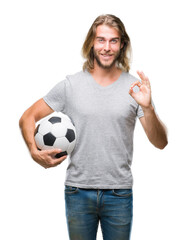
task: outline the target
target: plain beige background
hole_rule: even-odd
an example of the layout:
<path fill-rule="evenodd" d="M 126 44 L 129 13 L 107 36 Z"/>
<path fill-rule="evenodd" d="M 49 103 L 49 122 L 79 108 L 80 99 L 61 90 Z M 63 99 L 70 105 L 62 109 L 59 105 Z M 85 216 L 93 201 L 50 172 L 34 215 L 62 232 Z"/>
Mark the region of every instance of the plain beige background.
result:
<path fill-rule="evenodd" d="M 64 180 L 68 159 L 56 168 L 45 170 L 34 162 L 31 158 L 21 136 L 18 125 L 19 119 L 25 109 L 38 99 L 44 96 L 53 86 L 67 75 L 81 70 L 83 61 L 81 54 L 81 48 L 86 35 L 92 23 L 98 15 L 105 13 L 114 14 L 121 18 L 131 39 L 133 51 L 133 61 L 130 73 L 137 77 L 136 70 L 143 70 L 151 80 L 153 98 L 159 115 L 168 128 L 169 132 L 169 144 L 165 150 L 161 151 L 155 148 L 149 143 L 138 120 L 134 136 L 134 156 L 132 168 L 134 179 L 134 219 L 132 231 L 132 240 L 166 240 L 187 239 L 186 227 L 187 203 L 186 187 L 187 177 L 186 136 L 187 132 L 186 121 L 186 89 L 187 85 L 186 68 L 187 43 L 186 28 L 187 17 L 185 1 L 159 0 L 155 1 L 145 0 L 118 1 L 104 0 L 87 1 L 83 0 L 76 1 L 22 0 L 6 0 L 0 2 L 0 73 L 1 85 L 0 89 L 1 113 L 0 122 L 1 132 L 0 201 L 0 217 L 1 225 L 0 238 L 4 240 L 17 239 L 53 240 L 68 239 L 65 216 L 64 195 Z M 98 233 L 98 240 L 102 240 L 100 227 Z"/>

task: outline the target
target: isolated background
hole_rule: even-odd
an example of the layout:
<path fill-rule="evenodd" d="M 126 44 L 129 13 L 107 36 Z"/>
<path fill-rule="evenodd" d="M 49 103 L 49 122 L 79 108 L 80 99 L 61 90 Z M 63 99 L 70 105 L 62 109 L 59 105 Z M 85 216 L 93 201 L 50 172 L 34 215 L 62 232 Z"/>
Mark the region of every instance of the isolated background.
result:
<path fill-rule="evenodd" d="M 1 148 L 0 169 L 0 217 L 1 225 L 0 238 L 4 240 L 17 239 L 53 240 L 68 239 L 65 216 L 64 195 L 64 183 L 67 160 L 57 167 L 45 170 L 32 160 L 21 136 L 18 125 L 19 118 L 26 109 L 37 100 L 42 97 L 58 82 L 65 78 L 65 76 L 81 70 L 83 61 L 81 54 L 81 48 L 89 28 L 97 16 L 104 13 L 114 14 L 121 18 L 131 39 L 133 51 L 133 61 L 130 73 L 137 77 L 136 70 L 142 70 L 147 74 L 151 81 L 153 97 L 159 116 L 167 126 L 169 133 L 169 145 L 162 151 L 155 148 L 149 143 L 138 120 L 134 136 L 134 158 L 132 168 L 134 179 L 134 219 L 132 233 L 132 240 L 143 240 L 187 239 L 186 224 L 187 209 L 186 204 L 187 200 L 186 187 L 187 178 L 186 137 L 187 130 L 186 123 L 186 64 L 187 46 L 186 24 L 187 20 L 185 1 L 159 0 L 155 1 L 145 0 L 118 1 L 104 0 L 87 1 L 83 0 L 76 1 L 22 0 L 5 0 L 0 2 L 0 71 L 1 133 L 0 144 Z M 99 227 L 98 240 L 102 239 Z"/>

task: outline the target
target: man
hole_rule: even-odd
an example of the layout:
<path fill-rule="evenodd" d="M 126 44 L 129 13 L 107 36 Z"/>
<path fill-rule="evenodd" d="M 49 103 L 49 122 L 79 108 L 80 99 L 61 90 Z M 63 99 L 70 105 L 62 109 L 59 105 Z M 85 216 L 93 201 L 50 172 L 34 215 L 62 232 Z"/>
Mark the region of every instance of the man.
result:
<path fill-rule="evenodd" d="M 151 89 L 149 79 L 141 72 L 137 72 L 142 82 L 129 74 L 130 39 L 121 20 L 113 15 L 102 15 L 95 20 L 88 33 L 82 51 L 86 61 L 81 72 L 68 76 L 54 87 L 46 96 L 38 101 L 25 112 L 20 120 L 20 125 L 23 135 L 32 157 L 37 163 L 46 168 L 56 166 L 65 160 L 66 156 L 56 159 L 55 155 L 61 151 L 60 149 L 42 151 L 38 151 L 34 139 L 35 122 L 55 111 L 60 111 L 68 115 L 74 123 L 77 133 L 77 141 L 76 146 L 70 157 L 70 161 L 67 170 L 65 185 L 65 192 L 66 214 L 70 240 L 92 240 L 96 239 L 98 224 L 100 220 L 104 240 L 129 240 L 132 223 L 132 195 L 133 180 L 131 172 L 131 167 L 133 151 L 133 134 L 136 120 L 138 116 L 150 142 L 156 147 L 162 150 L 167 144 L 167 137 L 166 130 L 155 112 L 151 99 Z"/>

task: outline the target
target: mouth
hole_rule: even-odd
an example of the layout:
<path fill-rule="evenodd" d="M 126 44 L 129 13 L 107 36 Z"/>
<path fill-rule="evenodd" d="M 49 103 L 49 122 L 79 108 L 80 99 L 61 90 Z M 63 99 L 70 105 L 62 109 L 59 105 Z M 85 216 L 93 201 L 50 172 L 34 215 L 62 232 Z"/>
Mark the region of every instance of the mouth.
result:
<path fill-rule="evenodd" d="M 113 54 L 101 53 L 102 56 L 112 56 Z"/>
<path fill-rule="evenodd" d="M 101 54 L 101 57 L 107 60 L 111 59 L 113 56 L 112 54 Z"/>

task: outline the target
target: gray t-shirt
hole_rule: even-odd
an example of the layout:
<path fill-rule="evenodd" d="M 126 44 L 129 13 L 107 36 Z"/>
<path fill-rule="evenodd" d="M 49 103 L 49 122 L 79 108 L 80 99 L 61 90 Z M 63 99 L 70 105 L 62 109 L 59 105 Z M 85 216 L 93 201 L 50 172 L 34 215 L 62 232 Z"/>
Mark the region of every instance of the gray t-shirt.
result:
<path fill-rule="evenodd" d="M 123 71 L 117 81 L 105 87 L 99 85 L 88 71 L 82 71 L 72 75 L 67 76 L 66 79 L 60 82 L 44 97 L 44 101 L 55 111 L 60 111 L 68 115 L 75 126 L 77 134 L 77 139 L 75 149 L 69 157 L 69 163 L 67 168 L 65 184 L 71 186 L 82 188 L 105 189 L 111 189 L 132 188 L 133 183 L 133 179 L 131 171 L 131 166 L 133 154 L 133 136 L 136 119 L 144 116 L 142 109 L 129 94 L 129 89 L 131 84 L 138 79 Z"/>

